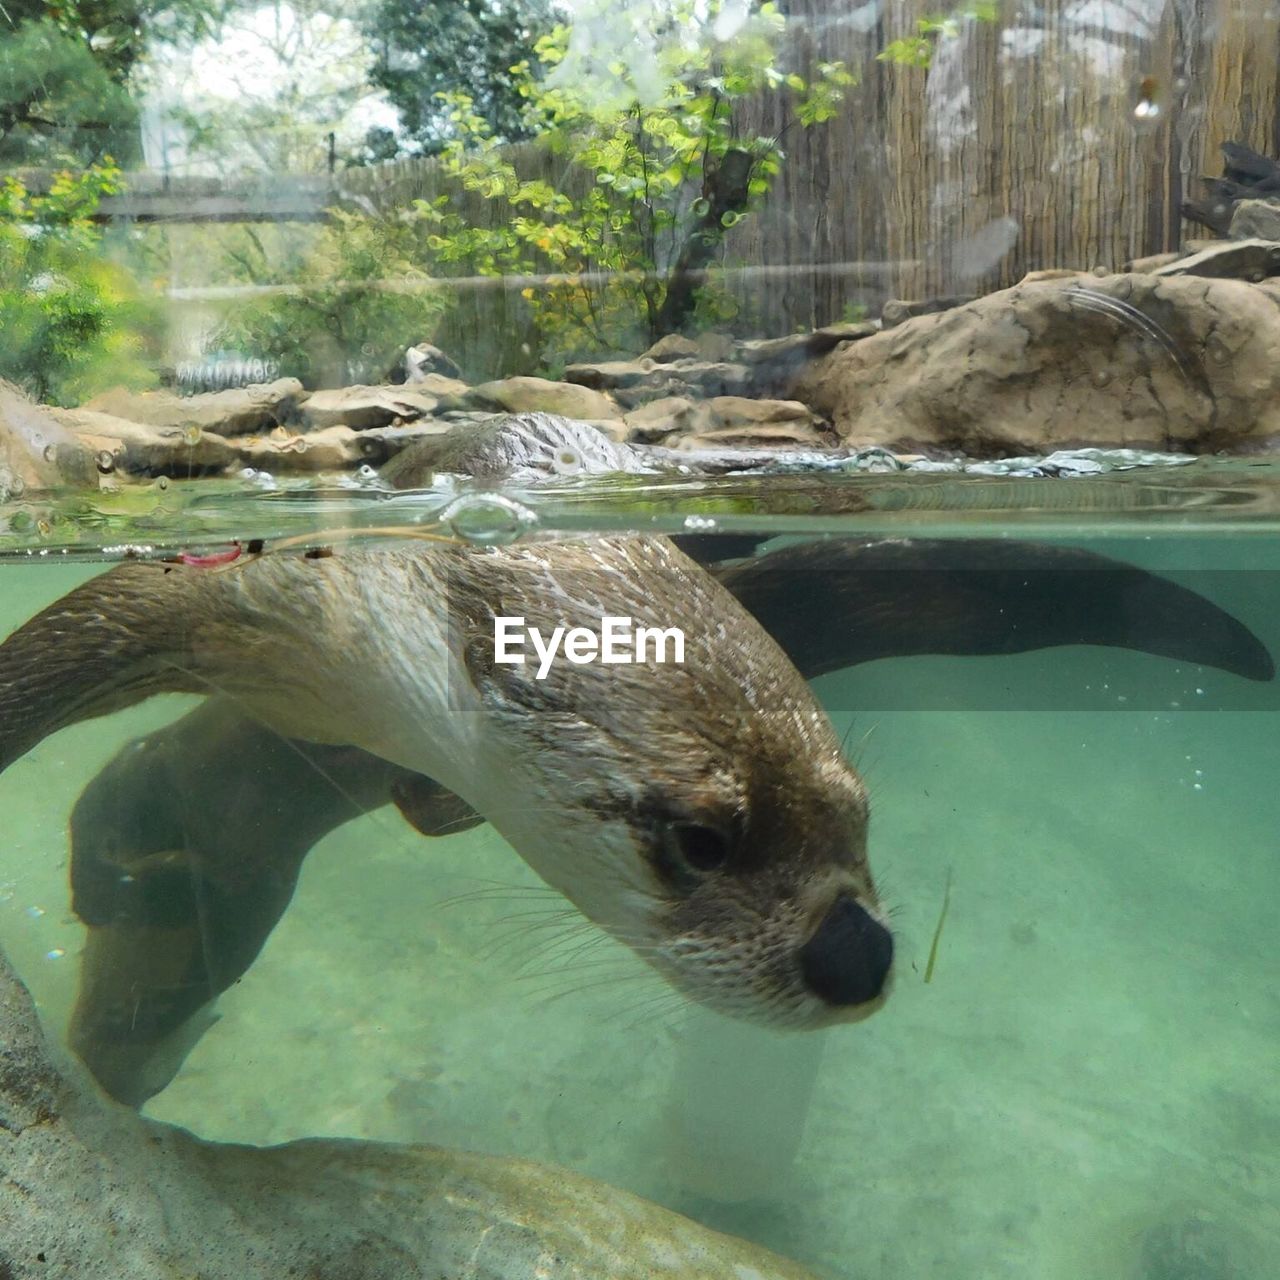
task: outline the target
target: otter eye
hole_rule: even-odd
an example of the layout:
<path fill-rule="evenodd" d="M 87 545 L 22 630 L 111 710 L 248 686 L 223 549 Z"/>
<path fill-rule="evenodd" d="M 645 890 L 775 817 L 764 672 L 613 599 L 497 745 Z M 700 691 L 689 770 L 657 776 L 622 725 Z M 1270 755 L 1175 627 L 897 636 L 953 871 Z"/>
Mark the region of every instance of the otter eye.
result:
<path fill-rule="evenodd" d="M 715 828 L 694 823 L 674 822 L 664 826 L 656 861 L 659 873 L 680 892 L 691 892 L 705 875 L 720 869 L 728 862 L 730 854 L 729 841 L 723 832 Z"/>

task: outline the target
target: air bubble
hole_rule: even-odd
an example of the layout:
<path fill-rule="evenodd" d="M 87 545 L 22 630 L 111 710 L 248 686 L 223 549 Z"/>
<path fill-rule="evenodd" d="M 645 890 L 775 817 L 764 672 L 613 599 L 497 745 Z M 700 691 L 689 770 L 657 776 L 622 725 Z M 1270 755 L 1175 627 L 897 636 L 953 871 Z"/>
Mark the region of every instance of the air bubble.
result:
<path fill-rule="evenodd" d="M 1101 389 L 1107 386 L 1111 383 L 1113 376 L 1110 370 L 1106 369 L 1100 369 L 1093 373 L 1091 381 L 1095 387 Z"/>
<path fill-rule="evenodd" d="M 182 429 L 182 438 L 184 442 L 191 446 L 193 446 L 199 443 L 202 435 L 200 428 L 194 425 L 188 425 Z"/>
<path fill-rule="evenodd" d="M 51 444 L 43 448 L 43 456 L 46 461 L 52 463 L 56 461 L 57 455 L 57 447 Z"/>
<path fill-rule="evenodd" d="M 441 524 L 453 535 L 474 545 L 507 545 L 538 524 L 536 514 L 522 505 L 500 494 L 483 495 L 464 495 L 449 503 L 440 514 Z"/>
<path fill-rule="evenodd" d="M 716 519 L 708 516 L 690 515 L 684 519 L 683 526 L 686 531 L 693 533 L 706 533 L 715 531 L 718 527 Z"/>
<path fill-rule="evenodd" d="M 157 478 L 155 482 L 155 487 L 161 491 L 167 490 L 169 486 L 169 478 L 162 475 Z"/>
<path fill-rule="evenodd" d="M 553 471 L 559 475 L 574 475 L 583 471 L 585 464 L 582 455 L 578 450 L 568 446 L 562 446 L 554 450 L 551 463 Z"/>
<path fill-rule="evenodd" d="M 98 452 L 95 456 L 95 461 L 98 472 L 103 475 L 109 475 L 115 470 L 115 458 L 111 451 L 105 449 Z"/>

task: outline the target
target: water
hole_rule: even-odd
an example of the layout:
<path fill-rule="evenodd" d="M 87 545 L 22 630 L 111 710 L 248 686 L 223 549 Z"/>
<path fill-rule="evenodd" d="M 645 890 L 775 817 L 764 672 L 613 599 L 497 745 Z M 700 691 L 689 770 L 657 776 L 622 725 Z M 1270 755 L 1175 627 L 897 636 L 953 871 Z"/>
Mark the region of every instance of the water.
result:
<path fill-rule="evenodd" d="M 779 1250 L 835 1280 L 899 1277 L 1182 1280 L 1269 1275 L 1280 1256 L 1280 1102 L 1273 1077 L 1280 1035 L 1273 924 L 1280 879 L 1274 686 L 1173 659 L 1109 648 L 1070 647 L 997 657 L 892 656 L 817 678 L 815 688 L 872 792 L 871 859 L 898 934 L 897 977 L 887 1006 L 867 1022 L 815 1033 L 769 1033 L 679 1003 L 637 958 L 568 912 L 488 825 L 427 841 L 386 808 L 337 828 L 309 854 L 292 904 L 247 975 L 219 1001 L 219 1018 L 147 1113 L 216 1140 L 267 1143 L 320 1134 L 436 1143 L 563 1164 Z M 1196 467 L 1075 480 L 879 476 L 564 484 L 510 495 L 548 532 L 635 529 L 828 539 L 890 535 L 1026 538 L 1088 548 L 1163 573 L 1213 598 L 1280 654 L 1280 585 L 1274 468 L 1200 463 Z M 104 545 L 150 555 L 300 535 L 345 546 L 337 530 L 384 528 L 389 543 L 433 525 L 454 493 L 386 496 L 373 487 L 318 491 L 205 482 L 53 502 L 6 536 L 0 635 L 99 570 Z M 194 707 L 195 698 L 168 696 L 50 737 L 0 777 L 0 935 L 54 1029 L 68 1017 L 83 931 L 68 909 L 66 819 L 78 793 L 124 742 Z M 931 982 L 923 981 L 948 876 L 953 884 Z"/>

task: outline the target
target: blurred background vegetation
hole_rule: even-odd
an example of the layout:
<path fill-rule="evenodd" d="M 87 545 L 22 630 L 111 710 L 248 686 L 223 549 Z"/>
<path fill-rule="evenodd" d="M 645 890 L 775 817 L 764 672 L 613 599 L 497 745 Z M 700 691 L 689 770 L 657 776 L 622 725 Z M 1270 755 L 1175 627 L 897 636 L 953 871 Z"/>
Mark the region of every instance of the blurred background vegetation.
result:
<path fill-rule="evenodd" d="M 515 362 L 545 370 L 583 354 L 639 349 L 663 333 L 742 317 L 713 277 L 728 231 L 761 204 L 784 160 L 783 136 L 828 119 L 851 77 L 839 63 L 824 63 L 807 79 L 788 64 L 787 20 L 775 5 L 747 0 L 662 0 L 658 4 L 578 3 L 573 12 L 549 0 L 118 0 L 5 0 L 0 19 L 0 373 L 43 399 L 74 404 L 117 382 L 140 388 L 174 379 L 173 367 L 211 353 L 256 358 L 313 386 L 385 380 L 405 346 L 433 338 L 458 293 L 445 282 L 461 277 L 516 281 L 509 324 L 522 338 Z M 327 204 L 308 220 L 146 222 L 103 215 L 134 175 L 148 171 L 174 187 L 195 178 L 251 191 L 275 189 L 302 175 L 327 175 Z M 434 198 L 385 202 L 345 189 L 347 175 L 410 157 L 430 163 L 444 186 Z M 737 105 L 765 88 L 789 95 L 789 119 L 770 135 L 745 136 Z M 546 163 L 579 176 L 575 182 L 546 181 Z M 485 201 L 501 204 L 501 214 L 474 216 Z"/>

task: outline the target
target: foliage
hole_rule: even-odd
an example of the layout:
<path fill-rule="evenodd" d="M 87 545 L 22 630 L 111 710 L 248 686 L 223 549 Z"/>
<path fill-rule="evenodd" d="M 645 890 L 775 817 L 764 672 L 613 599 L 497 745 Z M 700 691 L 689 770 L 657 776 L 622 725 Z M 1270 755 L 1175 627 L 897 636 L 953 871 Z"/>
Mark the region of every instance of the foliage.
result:
<path fill-rule="evenodd" d="M 0 376 L 18 383 L 39 399 L 72 405 L 111 385 L 147 386 L 156 381 L 148 343 L 159 339 L 159 314 L 140 296 L 131 277 L 103 251 L 103 232 L 90 220 L 101 198 L 119 190 L 119 171 L 108 161 L 84 171 L 57 173 L 47 194 L 32 194 L 13 174 L 0 181 L 0 333 Z"/>
<path fill-rule="evenodd" d="M 126 90 L 113 80 L 83 42 L 64 33 L 54 21 L 28 21 L 9 32 L 0 17 L 0 166 L 92 164 L 109 154 L 128 157 L 137 147 L 137 111 Z"/>
<path fill-rule="evenodd" d="M 89 54 L 100 71 L 117 84 L 124 83 L 145 53 L 148 42 L 158 38 L 193 38 L 214 29 L 232 0 L 48 0 L 4 0 L 0 8 L 0 44 L 12 38 L 6 27 L 17 29 L 27 22 L 49 22 L 66 38 Z"/>
<path fill-rule="evenodd" d="M 786 19 L 768 2 L 728 32 L 721 21 L 729 9 L 676 0 L 665 8 L 646 9 L 651 25 L 624 38 L 558 26 L 535 45 L 537 58 L 551 73 L 539 80 L 529 60 L 512 70 L 531 113 L 549 123 L 542 143 L 593 180 L 576 194 L 564 184 L 522 179 L 508 151 L 466 94 L 444 95 L 456 135 L 443 154 L 444 169 L 467 190 L 510 207 L 490 221 L 468 220 L 448 195 L 416 206 L 436 227 L 427 244 L 438 259 L 486 275 L 546 277 L 524 290 L 549 356 L 583 348 L 618 351 L 686 325 L 696 304 L 708 305 L 710 291 L 701 282 L 727 231 L 765 199 L 783 163 L 782 135 L 741 137 L 736 107 L 761 90 L 773 89 L 789 99 L 794 123 L 806 128 L 831 118 L 851 77 L 841 63 L 821 63 L 811 81 L 780 66 Z"/>
<path fill-rule="evenodd" d="M 240 278 L 270 290 L 230 311 L 208 337 L 205 349 L 238 351 L 278 362 L 280 375 L 297 377 L 310 387 L 343 385 L 355 381 L 381 381 L 406 346 L 429 338 L 448 303 L 419 262 L 420 220 L 417 216 L 385 217 L 331 209 L 331 221 L 318 229 L 307 248 L 284 259 L 267 248 L 251 228 L 243 228 L 241 246 L 233 251 L 231 265 Z"/>
<path fill-rule="evenodd" d="M 962 23 L 969 21 L 994 22 L 998 17 L 998 5 L 995 0 L 977 0 L 948 15 L 934 14 L 917 20 L 915 34 L 891 41 L 877 56 L 878 60 L 905 67 L 928 68 L 931 64 L 937 43 L 944 39 L 954 39 L 960 32 Z"/>
<path fill-rule="evenodd" d="M 375 55 L 369 79 L 385 93 L 398 112 L 405 137 L 399 140 L 399 149 L 426 154 L 438 152 L 457 134 L 439 95 L 462 90 L 469 94 L 473 109 L 496 139 L 515 140 L 530 136 L 539 122 L 530 116 L 527 97 L 523 94 L 524 76 L 513 67 L 528 63 L 536 40 L 551 29 L 553 21 L 551 0 L 372 0 L 363 25 Z M 386 130 L 372 131 L 367 144 L 373 157 L 384 158 L 395 137 Z"/>
<path fill-rule="evenodd" d="M 394 111 L 369 79 L 373 58 L 358 21 L 359 7 L 334 5 L 331 0 L 255 0 L 230 11 L 219 24 L 216 36 L 184 47 L 169 45 L 157 49 L 145 75 L 155 100 L 163 103 L 166 116 L 177 124 L 172 163 L 197 165 L 222 175 L 322 172 L 327 163 L 329 133 L 335 134 L 336 150 L 346 157 L 358 149 L 373 125 L 394 123 Z"/>

